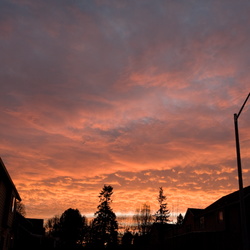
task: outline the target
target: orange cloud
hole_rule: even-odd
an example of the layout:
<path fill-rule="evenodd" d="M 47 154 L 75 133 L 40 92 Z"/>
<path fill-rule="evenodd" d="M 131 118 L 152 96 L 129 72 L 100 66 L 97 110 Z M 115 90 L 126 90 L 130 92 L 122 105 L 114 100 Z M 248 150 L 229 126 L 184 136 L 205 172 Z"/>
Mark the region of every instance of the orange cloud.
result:
<path fill-rule="evenodd" d="M 175 2 L 158 1 L 145 3 L 112 1 L 106 2 L 93 1 L 84 3 L 61 1 L 35 3 L 28 1 L 0 2 L 1 54 L 0 143 L 1 155 L 26 206 L 28 217 L 48 218 L 70 207 L 78 208 L 84 214 L 93 214 L 98 204 L 98 194 L 104 184 L 114 185 L 113 210 L 118 213 L 133 213 L 138 206 L 147 201 L 156 212 L 158 188 L 162 185 L 168 198 L 169 207 L 173 213 L 184 212 L 189 207 L 205 207 L 221 196 L 237 189 L 237 176 L 233 116 L 239 109 L 249 91 L 249 34 L 248 30 L 249 16 L 249 5 L 232 0 L 227 1 L 226 8 L 223 1 Z M 249 127 L 250 121 L 249 108 L 247 104 L 239 120 L 244 180 L 245 185 L 249 185 Z"/>

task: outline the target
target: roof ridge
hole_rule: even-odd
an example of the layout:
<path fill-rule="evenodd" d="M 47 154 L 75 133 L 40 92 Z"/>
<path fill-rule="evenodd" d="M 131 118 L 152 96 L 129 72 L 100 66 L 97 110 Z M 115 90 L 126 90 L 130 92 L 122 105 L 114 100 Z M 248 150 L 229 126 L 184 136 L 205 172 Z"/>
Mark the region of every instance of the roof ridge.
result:
<path fill-rule="evenodd" d="M 8 179 L 8 180 L 12 186 L 15 192 L 17 197 L 16 197 L 20 202 L 21 200 L 21 198 L 14 184 L 14 183 L 11 178 L 10 174 L 9 174 L 5 165 L 1 157 L 0 158 L 0 169 L 1 167 L 4 173 Z"/>

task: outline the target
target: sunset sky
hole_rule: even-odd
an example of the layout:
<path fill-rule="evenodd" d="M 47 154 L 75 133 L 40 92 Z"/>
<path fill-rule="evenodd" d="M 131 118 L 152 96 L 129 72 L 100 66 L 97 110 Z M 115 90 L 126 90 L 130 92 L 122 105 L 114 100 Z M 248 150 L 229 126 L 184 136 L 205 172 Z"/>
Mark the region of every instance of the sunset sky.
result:
<path fill-rule="evenodd" d="M 158 207 L 157 196 L 161 185 L 167 198 L 168 208 L 173 213 L 184 213 L 187 208 L 204 208 L 222 196 L 238 189 L 233 114 L 238 112 L 250 90 L 250 2 L 241 0 L 55 0 L 0 0 L 0 15 L 0 155 L 26 207 L 27 218 L 50 218 L 70 208 L 78 208 L 83 215 L 93 215 L 99 203 L 98 195 L 104 184 L 112 185 L 114 189 L 112 208 L 116 214 L 132 213 L 146 201 L 154 213 Z M 239 117 L 239 123 L 244 186 L 250 185 L 250 99 Z"/>

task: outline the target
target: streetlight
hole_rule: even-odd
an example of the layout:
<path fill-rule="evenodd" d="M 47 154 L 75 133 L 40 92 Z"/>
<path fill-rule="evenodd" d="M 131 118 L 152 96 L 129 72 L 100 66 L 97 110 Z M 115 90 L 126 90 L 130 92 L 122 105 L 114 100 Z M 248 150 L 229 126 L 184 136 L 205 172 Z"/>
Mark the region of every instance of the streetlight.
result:
<path fill-rule="evenodd" d="M 248 243 L 247 229 L 246 218 L 245 208 L 244 201 L 244 193 L 243 186 L 242 171 L 241 164 L 240 147 L 239 139 L 238 124 L 238 119 L 250 95 L 250 93 L 249 93 L 238 114 L 235 113 L 234 115 L 235 135 L 236 145 L 237 163 L 238 171 L 239 191 L 240 205 L 241 225 L 242 241 L 244 250 L 249 250 Z"/>

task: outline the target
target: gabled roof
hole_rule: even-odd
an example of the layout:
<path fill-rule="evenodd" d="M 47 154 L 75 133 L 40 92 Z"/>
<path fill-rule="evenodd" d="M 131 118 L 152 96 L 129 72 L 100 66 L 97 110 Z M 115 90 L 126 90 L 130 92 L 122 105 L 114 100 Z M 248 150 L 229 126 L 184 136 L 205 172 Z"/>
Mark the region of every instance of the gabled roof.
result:
<path fill-rule="evenodd" d="M 187 218 L 191 216 L 195 217 L 202 213 L 204 210 L 205 209 L 190 208 L 188 208 L 183 221 L 183 224 L 185 224 L 187 220 Z"/>
<path fill-rule="evenodd" d="M 188 211 L 194 216 L 199 215 L 204 209 L 190 208 L 188 208 L 187 213 Z"/>
<path fill-rule="evenodd" d="M 205 209 L 206 212 L 227 206 L 232 204 L 240 202 L 239 201 L 239 190 L 224 196 L 219 199 L 207 207 Z M 244 198 L 250 196 L 250 186 L 244 188 Z"/>
<path fill-rule="evenodd" d="M 3 179 L 6 180 L 7 183 L 11 186 L 15 193 L 16 197 L 20 202 L 21 200 L 20 196 L 9 174 L 0 156 L 0 177 L 1 175 Z"/>
<path fill-rule="evenodd" d="M 184 225 L 188 219 L 188 218 L 193 217 L 199 218 L 199 217 L 217 210 L 222 209 L 227 206 L 228 206 L 239 203 L 239 190 L 224 196 L 219 199 L 204 209 L 188 208 L 185 215 L 183 222 Z M 244 198 L 250 198 L 250 186 L 244 188 Z"/>

